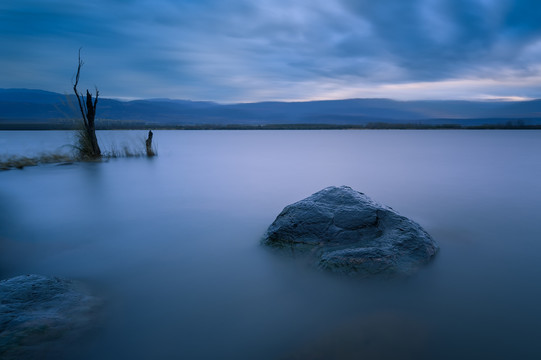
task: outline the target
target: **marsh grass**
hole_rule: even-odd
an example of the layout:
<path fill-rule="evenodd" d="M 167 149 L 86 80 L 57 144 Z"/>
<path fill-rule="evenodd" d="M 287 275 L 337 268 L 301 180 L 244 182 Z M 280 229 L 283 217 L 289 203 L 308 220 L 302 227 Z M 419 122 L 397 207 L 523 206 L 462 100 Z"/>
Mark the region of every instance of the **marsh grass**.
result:
<path fill-rule="evenodd" d="M 44 153 L 37 156 L 32 157 L 22 156 L 11 156 L 0 158 L 0 170 L 21 169 L 25 167 L 32 166 L 36 166 L 42 164 L 67 163 L 72 163 L 78 160 L 74 157 L 64 153 Z"/>
<path fill-rule="evenodd" d="M 128 146 L 123 146 L 123 147 L 119 149 L 115 147 L 112 147 L 111 150 L 105 152 L 103 156 L 106 158 L 127 158 L 142 157 L 147 155 L 143 152 L 139 152 L 133 149 Z"/>
<path fill-rule="evenodd" d="M 76 152 L 78 157 L 82 160 L 94 159 L 95 157 L 94 153 L 91 140 L 87 130 L 85 127 L 82 126 L 75 131 L 75 143 L 73 147 Z"/>
<path fill-rule="evenodd" d="M 0 171 L 3 170 L 22 169 L 26 167 L 48 164 L 60 164 L 80 162 L 105 161 L 109 159 L 124 158 L 135 158 L 146 157 L 148 156 L 145 149 L 134 148 L 126 145 L 119 149 L 114 146 L 112 146 L 110 150 L 104 152 L 100 158 L 96 158 L 89 156 L 85 156 L 83 152 L 82 154 L 76 144 L 72 146 L 75 150 L 75 154 L 57 153 L 43 153 L 36 156 L 21 156 L 13 155 L 0 157 Z"/>
<path fill-rule="evenodd" d="M 129 143 L 123 143 L 119 148 L 116 144 L 112 144 L 109 146 L 109 150 L 104 151 L 102 156 L 106 158 L 128 158 L 151 157 L 157 155 L 157 149 L 155 144 L 152 145 L 152 154 L 148 154 L 146 147 L 146 142 L 145 138 L 140 136 L 135 143 L 127 144 Z"/>

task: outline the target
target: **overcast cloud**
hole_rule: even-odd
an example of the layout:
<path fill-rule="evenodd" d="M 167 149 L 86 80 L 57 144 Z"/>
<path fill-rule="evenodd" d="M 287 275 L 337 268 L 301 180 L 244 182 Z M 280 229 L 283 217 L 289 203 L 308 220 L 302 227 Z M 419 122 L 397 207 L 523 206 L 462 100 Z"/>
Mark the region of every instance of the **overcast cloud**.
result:
<path fill-rule="evenodd" d="M 0 88 L 21 87 L 69 92 L 80 46 L 85 63 L 82 74 L 82 85 L 91 88 L 97 85 L 104 97 L 140 98 L 163 97 L 227 102 L 271 100 L 299 100 L 365 97 L 386 97 L 398 99 L 469 99 L 506 97 L 513 99 L 541 97 L 541 2 L 536 0 L 260 0 L 95 0 L 91 2 L 60 0 L 8 0 L 0 3 L 0 68 L 2 73 Z"/>

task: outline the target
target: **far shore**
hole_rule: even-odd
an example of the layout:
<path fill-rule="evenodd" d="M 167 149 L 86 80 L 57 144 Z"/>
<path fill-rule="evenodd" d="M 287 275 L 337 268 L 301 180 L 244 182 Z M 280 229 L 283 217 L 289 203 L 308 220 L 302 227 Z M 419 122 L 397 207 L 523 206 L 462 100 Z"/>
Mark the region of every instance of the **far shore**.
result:
<path fill-rule="evenodd" d="M 396 130 L 509 130 L 541 130 L 541 125 L 530 125 L 512 121 L 502 124 L 487 124 L 471 125 L 451 124 L 401 123 L 390 123 L 378 122 L 361 125 L 333 124 L 259 124 L 255 125 L 247 124 L 234 124 L 218 125 L 214 124 L 180 125 L 172 125 L 141 123 L 109 124 L 97 124 L 97 130 L 377 130 L 381 129 Z M 59 124 L 57 123 L 52 124 L 39 122 L 40 123 L 0 123 L 0 131 L 17 130 L 77 130 L 76 126 L 72 123 Z"/>

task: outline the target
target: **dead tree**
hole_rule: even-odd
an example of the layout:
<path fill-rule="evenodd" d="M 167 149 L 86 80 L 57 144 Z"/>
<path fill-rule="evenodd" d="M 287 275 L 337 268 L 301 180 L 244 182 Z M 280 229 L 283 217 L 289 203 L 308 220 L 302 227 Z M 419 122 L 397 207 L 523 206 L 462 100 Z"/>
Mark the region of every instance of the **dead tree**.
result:
<path fill-rule="evenodd" d="M 94 100 L 92 98 L 92 94 L 86 89 L 86 103 L 83 99 L 83 95 L 76 89 L 79 81 L 81 68 L 84 64 L 80 56 L 80 51 L 79 49 L 78 65 L 73 89 L 77 98 L 83 121 L 83 127 L 81 135 L 79 139 L 79 150 L 82 156 L 93 158 L 97 158 L 101 156 L 101 153 L 95 132 L 95 118 L 99 92 L 97 88 Z"/>

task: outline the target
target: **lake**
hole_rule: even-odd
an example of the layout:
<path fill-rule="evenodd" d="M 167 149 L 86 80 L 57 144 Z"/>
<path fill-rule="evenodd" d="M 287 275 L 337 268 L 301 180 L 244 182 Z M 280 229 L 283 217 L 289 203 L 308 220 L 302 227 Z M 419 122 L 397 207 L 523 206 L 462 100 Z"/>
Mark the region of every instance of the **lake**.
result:
<path fill-rule="evenodd" d="M 66 345 L 62 355 L 67 359 L 476 359 L 541 359 L 541 225 L 541 131 L 420 131 L 155 131 L 158 158 L 122 158 L 99 162 L 41 166 L 0 172 L 0 279 L 30 273 L 78 279 L 88 284 L 106 301 L 98 327 L 79 342 Z M 266 229 L 284 207 L 330 185 L 348 185 L 421 224 L 441 246 L 436 259 L 410 278 L 383 280 L 356 279 L 328 275 L 266 250 L 258 243 Z M 43 151 L 70 151 L 71 132 L 37 132 L 0 131 L 0 153 L 33 155 Z M 146 133 L 139 131 L 98 131 L 102 148 L 139 146 Z"/>

